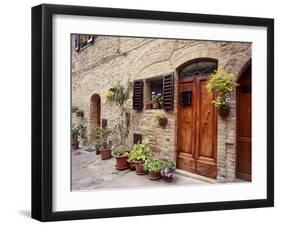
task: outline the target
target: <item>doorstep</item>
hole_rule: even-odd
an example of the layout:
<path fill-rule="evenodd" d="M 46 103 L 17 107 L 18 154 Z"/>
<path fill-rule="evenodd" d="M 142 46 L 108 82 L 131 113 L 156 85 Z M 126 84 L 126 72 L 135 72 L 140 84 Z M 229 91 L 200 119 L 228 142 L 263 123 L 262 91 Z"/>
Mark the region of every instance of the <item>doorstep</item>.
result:
<path fill-rule="evenodd" d="M 217 180 L 206 177 L 196 174 L 185 171 L 178 169 L 176 169 L 175 173 L 176 173 L 183 176 L 188 177 L 199 180 L 206 182 L 211 183 L 213 184 L 218 183 Z"/>

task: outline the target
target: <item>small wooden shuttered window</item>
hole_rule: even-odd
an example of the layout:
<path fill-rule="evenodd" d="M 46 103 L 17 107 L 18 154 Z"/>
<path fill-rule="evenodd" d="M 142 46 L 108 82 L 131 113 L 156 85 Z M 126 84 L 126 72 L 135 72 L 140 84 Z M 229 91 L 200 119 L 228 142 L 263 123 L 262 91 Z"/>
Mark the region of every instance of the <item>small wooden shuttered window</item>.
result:
<path fill-rule="evenodd" d="M 168 75 L 167 75 L 163 77 L 163 106 L 164 110 L 168 111 L 169 110 L 173 110 L 174 108 L 174 77 L 173 73 Z"/>
<path fill-rule="evenodd" d="M 133 109 L 136 110 L 142 110 L 143 108 L 143 90 L 144 84 L 143 80 L 135 80 L 133 83 Z"/>

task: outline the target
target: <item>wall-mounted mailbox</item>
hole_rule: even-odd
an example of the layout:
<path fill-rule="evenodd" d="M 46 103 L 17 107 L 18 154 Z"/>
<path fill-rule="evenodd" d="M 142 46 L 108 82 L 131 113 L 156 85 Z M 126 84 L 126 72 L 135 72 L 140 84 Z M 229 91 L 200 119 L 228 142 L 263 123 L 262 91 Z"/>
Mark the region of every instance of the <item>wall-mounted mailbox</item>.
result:
<path fill-rule="evenodd" d="M 185 91 L 181 93 L 181 101 L 182 105 L 189 106 L 187 105 L 191 105 L 192 101 L 192 91 Z"/>

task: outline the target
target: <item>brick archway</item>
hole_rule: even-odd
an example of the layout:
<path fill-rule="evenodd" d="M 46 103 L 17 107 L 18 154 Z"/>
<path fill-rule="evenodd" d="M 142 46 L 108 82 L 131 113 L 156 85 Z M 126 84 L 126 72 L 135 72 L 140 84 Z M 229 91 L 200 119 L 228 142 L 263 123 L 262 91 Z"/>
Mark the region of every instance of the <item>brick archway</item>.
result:
<path fill-rule="evenodd" d="M 100 126 L 101 120 L 101 99 L 99 95 L 98 94 L 94 94 L 91 96 L 90 105 L 90 116 L 89 120 L 90 124 L 90 139 L 91 141 L 95 139 L 96 137 L 96 135 L 95 130 L 96 126 Z"/>

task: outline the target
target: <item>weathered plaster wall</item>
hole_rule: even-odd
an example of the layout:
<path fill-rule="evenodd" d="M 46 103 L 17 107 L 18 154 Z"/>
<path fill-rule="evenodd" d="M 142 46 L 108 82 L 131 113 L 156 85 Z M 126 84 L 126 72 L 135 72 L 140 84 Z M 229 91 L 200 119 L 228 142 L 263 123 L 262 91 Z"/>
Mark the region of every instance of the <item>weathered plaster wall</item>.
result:
<path fill-rule="evenodd" d="M 175 40 L 161 39 L 135 38 L 117 37 L 97 36 L 93 44 L 81 50 L 80 52 L 72 51 L 72 105 L 77 106 L 85 112 L 85 116 L 83 120 L 77 121 L 73 113 L 73 122 L 78 123 L 82 122 L 89 128 L 90 101 L 92 94 L 99 94 L 101 98 L 101 117 L 107 119 L 110 127 L 115 124 L 115 120 L 118 113 L 114 104 L 109 101 L 105 96 L 105 92 L 110 88 L 118 81 L 124 84 L 129 80 L 142 79 L 165 75 L 171 72 L 175 72 L 175 84 L 174 111 L 167 112 L 169 122 L 165 129 L 161 128 L 154 119 L 155 112 L 164 110 L 144 110 L 140 112 L 132 111 L 132 101 L 130 97 L 127 106 L 131 114 L 131 124 L 128 142 L 132 145 L 133 133 L 140 133 L 149 137 L 152 141 L 155 150 L 160 155 L 175 160 L 176 156 L 177 128 L 177 68 L 184 63 L 190 60 L 198 58 L 213 58 L 218 60 L 219 67 L 223 67 L 237 74 L 239 74 L 244 65 L 251 57 L 251 43 L 245 43 L 218 42 L 206 41 Z M 231 104 L 232 108 L 231 114 L 226 120 L 218 119 L 218 130 L 217 143 L 218 151 L 217 155 L 218 175 L 217 179 L 220 181 L 232 181 L 235 177 L 235 168 L 236 114 L 235 94 L 234 93 Z M 148 96 L 145 92 L 144 96 Z"/>

